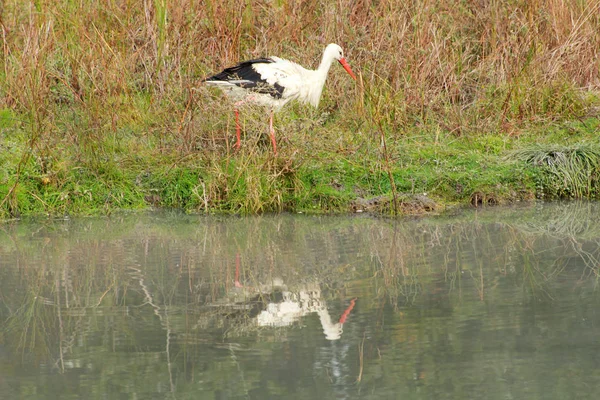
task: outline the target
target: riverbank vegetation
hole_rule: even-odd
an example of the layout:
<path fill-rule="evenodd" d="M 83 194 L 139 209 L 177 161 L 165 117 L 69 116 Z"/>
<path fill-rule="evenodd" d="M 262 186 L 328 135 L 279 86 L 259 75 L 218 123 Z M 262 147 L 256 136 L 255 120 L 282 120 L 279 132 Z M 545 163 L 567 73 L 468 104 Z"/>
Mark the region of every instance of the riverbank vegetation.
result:
<path fill-rule="evenodd" d="M 189 211 L 251 213 L 277 211 L 328 212 L 362 210 L 409 213 L 443 209 L 448 204 L 492 204 L 534 198 L 598 198 L 600 109 L 600 2 L 592 1 L 444 2 L 417 0 L 401 3 L 389 0 L 330 1 L 199 1 L 81 2 L 70 0 L 24 2 L 7 0 L 0 7 L 3 58 L 0 62 L 0 217 L 109 213 L 119 209 L 142 209 L 150 206 L 183 208 Z M 314 69 L 326 44 L 339 43 L 360 79 L 355 84 L 337 67 L 332 68 L 319 109 L 291 104 L 275 117 L 280 154 L 271 154 L 264 111 L 248 109 L 242 113 L 243 141 L 241 150 L 233 151 L 233 112 L 221 93 L 199 85 L 202 78 L 240 60 L 278 54 Z"/>

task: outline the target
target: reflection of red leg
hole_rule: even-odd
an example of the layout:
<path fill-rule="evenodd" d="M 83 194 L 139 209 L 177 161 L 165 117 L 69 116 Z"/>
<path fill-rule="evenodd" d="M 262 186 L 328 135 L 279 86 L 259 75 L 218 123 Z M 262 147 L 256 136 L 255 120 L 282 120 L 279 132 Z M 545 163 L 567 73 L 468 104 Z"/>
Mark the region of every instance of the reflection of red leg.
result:
<path fill-rule="evenodd" d="M 241 288 L 244 286 L 239 282 L 240 268 L 240 255 L 238 254 L 236 254 L 236 263 L 235 278 L 235 282 L 234 280 L 235 287 Z"/>
<path fill-rule="evenodd" d="M 350 303 L 350 304 L 347 308 L 342 314 L 339 320 L 340 325 L 341 324 L 344 324 L 348 316 L 354 307 L 356 302 L 357 298 L 353 298 Z"/>

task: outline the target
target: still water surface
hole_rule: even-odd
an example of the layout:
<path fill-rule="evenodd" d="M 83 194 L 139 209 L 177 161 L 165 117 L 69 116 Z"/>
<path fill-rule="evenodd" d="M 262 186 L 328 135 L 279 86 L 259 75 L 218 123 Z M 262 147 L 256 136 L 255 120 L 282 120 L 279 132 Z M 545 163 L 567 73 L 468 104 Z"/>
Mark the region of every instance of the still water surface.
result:
<path fill-rule="evenodd" d="M 576 399 L 598 398 L 600 383 L 600 300 L 598 282 L 600 267 L 600 205 L 592 203 L 564 203 L 465 211 L 453 216 L 393 220 L 368 217 L 323 217 L 288 215 L 243 218 L 207 217 L 164 213 L 61 221 L 22 221 L 0 225 L 0 397 L 10 399 Z"/>

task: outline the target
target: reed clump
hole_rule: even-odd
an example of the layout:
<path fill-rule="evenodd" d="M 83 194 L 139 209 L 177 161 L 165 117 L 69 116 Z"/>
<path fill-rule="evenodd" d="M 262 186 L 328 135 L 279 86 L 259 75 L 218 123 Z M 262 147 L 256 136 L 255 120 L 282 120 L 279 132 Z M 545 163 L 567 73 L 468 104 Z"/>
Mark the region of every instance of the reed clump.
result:
<path fill-rule="evenodd" d="M 586 144 L 571 146 L 564 146 L 556 145 L 548 146 L 538 145 L 514 151 L 510 157 L 527 163 L 538 169 L 537 177 L 540 197 L 585 198 L 597 198 L 599 194 L 598 181 L 600 177 L 600 147 Z"/>
<path fill-rule="evenodd" d="M 461 2 L 369 0 L 332 2 L 320 0 L 195 1 L 85 2 L 70 0 L 41 0 L 34 2 L 5 0 L 0 8 L 2 54 L 0 66 L 0 212 L 4 217 L 27 213 L 93 212 L 120 207 L 137 208 L 156 203 L 195 209 L 253 212 L 308 208 L 320 204 L 324 190 L 315 190 L 305 183 L 315 176 L 314 168 L 333 162 L 351 166 L 340 175 L 328 175 L 324 168 L 317 180 L 336 189 L 336 181 L 356 179 L 328 200 L 325 209 L 346 209 L 353 196 L 389 194 L 389 188 L 409 186 L 402 178 L 403 158 L 418 159 L 417 154 L 403 155 L 407 138 L 436 149 L 460 138 L 536 136 L 536 141 L 557 141 L 534 128 L 597 117 L 600 59 L 600 2 L 589 0 L 573 2 L 555 1 Z M 359 76 L 358 86 L 333 69 L 319 111 L 292 105 L 276 117 L 277 135 L 283 138 L 279 161 L 266 161 L 269 154 L 264 113 L 259 110 L 243 113 L 245 148 L 240 154 L 232 151 L 233 130 L 231 110 L 220 94 L 199 85 L 202 78 L 240 60 L 275 54 L 314 68 L 326 43 L 339 43 Z M 179 183 L 139 179 L 172 169 L 198 172 L 190 190 L 167 195 Z M 435 193 L 440 199 L 457 197 L 457 193 L 447 194 L 432 175 L 411 191 Z M 233 165 L 243 166 L 246 189 L 228 187 L 230 182 L 241 182 Z M 582 136 L 593 134 L 597 126 L 586 121 Z M 72 201 L 76 196 L 90 199 L 87 205 Z M 204 183 L 204 199 L 193 200 Z M 381 139 L 388 141 L 384 158 L 381 148 Z M 516 139 L 506 147 L 520 147 Z M 286 174 L 272 165 L 285 166 Z"/>

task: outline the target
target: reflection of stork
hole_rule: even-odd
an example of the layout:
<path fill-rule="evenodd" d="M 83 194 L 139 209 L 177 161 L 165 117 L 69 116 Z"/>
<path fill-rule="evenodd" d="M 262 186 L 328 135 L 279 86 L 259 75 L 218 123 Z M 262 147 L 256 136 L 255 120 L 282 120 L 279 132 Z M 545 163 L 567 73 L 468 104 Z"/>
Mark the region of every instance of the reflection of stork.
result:
<path fill-rule="evenodd" d="M 351 299 L 349 306 L 345 309 L 337 322 L 333 322 L 325 304 L 321 297 L 320 285 L 316 282 L 307 284 L 295 290 L 288 289 L 281 279 L 274 279 L 271 285 L 261 285 L 257 287 L 244 286 L 240 281 L 240 255 L 237 253 L 234 284 L 235 288 L 244 292 L 245 297 L 259 294 L 262 299 L 268 298 L 266 306 L 255 315 L 258 326 L 268 326 L 281 327 L 291 325 L 302 317 L 311 313 L 317 313 L 319 317 L 326 339 L 331 340 L 339 340 L 343 332 L 343 325 L 356 304 L 356 298 Z"/>
<path fill-rule="evenodd" d="M 282 292 L 283 297 L 282 301 L 268 303 L 265 309 L 258 314 L 257 319 L 258 326 L 288 326 L 297 321 L 302 317 L 311 313 L 317 313 L 319 317 L 326 339 L 331 340 L 339 340 L 343 332 L 343 325 L 355 305 L 356 298 L 352 299 L 349 305 L 337 322 L 333 322 L 326 306 L 325 302 L 321 300 L 321 295 L 320 288 L 316 282 L 295 292 L 287 291 Z"/>

